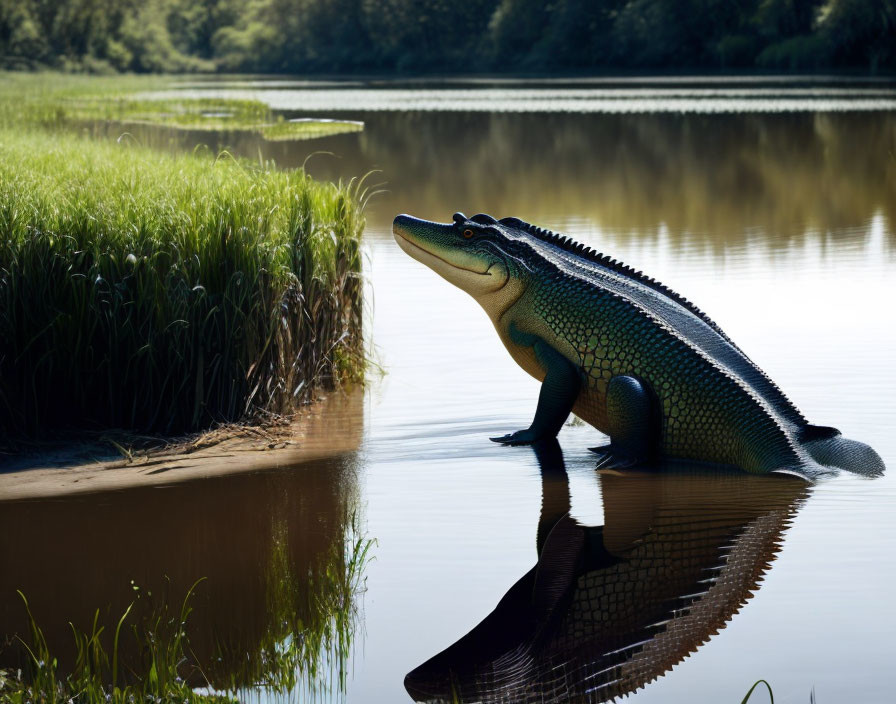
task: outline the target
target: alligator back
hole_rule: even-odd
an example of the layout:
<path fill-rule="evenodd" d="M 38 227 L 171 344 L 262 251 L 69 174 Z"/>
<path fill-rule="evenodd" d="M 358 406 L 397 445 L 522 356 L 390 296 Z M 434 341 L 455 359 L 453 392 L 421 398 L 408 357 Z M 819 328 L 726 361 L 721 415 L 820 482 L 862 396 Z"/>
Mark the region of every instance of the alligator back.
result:
<path fill-rule="evenodd" d="M 663 456 L 732 465 L 755 472 L 786 471 L 816 476 L 837 468 L 875 474 L 884 469 L 879 457 L 864 444 L 844 440 L 833 442 L 839 431 L 812 426 L 773 381 L 706 315 L 681 296 L 644 275 L 555 234 L 533 228 L 530 241 L 538 266 L 531 285 L 496 326 L 500 332 L 512 323 L 516 328 L 542 337 L 581 370 L 585 384 L 574 407 L 575 414 L 607 433 L 606 389 L 613 376 L 631 375 L 646 383 L 656 399 L 659 431 L 658 449 Z M 518 349 L 510 351 L 531 374 L 541 371 Z M 509 348 L 518 347 L 506 332 L 501 337 Z"/>
<path fill-rule="evenodd" d="M 744 382 L 787 422 L 797 426 L 807 425 L 807 421 L 796 407 L 767 375 L 747 357 L 712 319 L 688 300 L 659 282 L 624 264 L 556 234 L 518 221 L 534 236 L 533 247 L 545 261 L 553 265 L 557 273 L 579 278 L 589 285 L 630 301 L 634 306 L 650 315 L 693 347 Z"/>
<path fill-rule="evenodd" d="M 766 472 L 788 467 L 800 468 L 811 460 L 794 440 L 799 430 L 795 413 L 782 413 L 739 371 L 756 369 L 754 365 L 710 326 L 659 294 L 656 308 L 666 311 L 662 316 L 644 303 L 641 290 L 626 296 L 622 286 L 607 286 L 594 275 L 568 267 L 547 269 L 508 312 L 506 323 L 543 338 L 582 371 L 584 385 L 574 408 L 576 414 L 602 431 L 610 432 L 606 409 L 606 390 L 611 377 L 631 375 L 646 383 L 656 401 L 659 431 L 658 449 L 664 456 L 733 465 L 755 472 Z M 713 352 L 723 348 L 731 358 L 740 358 L 740 367 L 733 368 L 718 360 Z M 668 322 L 676 318 L 688 330 L 685 335 Z"/>

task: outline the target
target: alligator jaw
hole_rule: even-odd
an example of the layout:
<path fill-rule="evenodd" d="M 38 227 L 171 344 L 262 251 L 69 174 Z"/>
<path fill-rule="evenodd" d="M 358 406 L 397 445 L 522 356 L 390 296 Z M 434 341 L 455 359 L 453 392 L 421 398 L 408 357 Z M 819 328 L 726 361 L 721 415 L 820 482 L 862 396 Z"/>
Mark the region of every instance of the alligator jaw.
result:
<path fill-rule="evenodd" d="M 406 215 L 398 215 L 393 222 L 393 235 L 398 244 L 408 255 L 426 265 L 448 281 L 478 299 L 500 289 L 507 281 L 507 270 L 502 266 L 496 266 L 494 262 L 483 261 L 460 248 L 442 247 L 438 240 L 449 234 L 454 226 L 420 220 Z"/>
<path fill-rule="evenodd" d="M 393 227 L 393 234 L 395 239 L 403 251 L 431 268 L 441 274 L 440 268 L 446 267 L 478 276 L 492 276 L 491 271 L 493 265 L 489 265 L 485 272 L 481 272 L 458 266 L 422 247 L 416 244 L 399 232 L 398 227 Z"/>

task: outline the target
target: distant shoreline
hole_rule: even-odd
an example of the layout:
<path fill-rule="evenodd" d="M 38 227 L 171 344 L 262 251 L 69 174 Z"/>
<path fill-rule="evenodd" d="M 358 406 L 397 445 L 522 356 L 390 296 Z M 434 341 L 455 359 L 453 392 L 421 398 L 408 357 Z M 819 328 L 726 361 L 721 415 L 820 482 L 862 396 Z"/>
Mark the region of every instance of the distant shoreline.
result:
<path fill-rule="evenodd" d="M 748 69 L 672 68 L 663 69 L 627 70 L 622 68 L 601 70 L 587 69 L 566 69 L 554 71 L 509 71 L 455 70 L 374 71 L 366 70 L 333 72 L 313 70 L 298 72 L 206 71 L 146 72 L 125 71 L 108 74 L 95 74 L 89 71 L 74 71 L 69 74 L 74 76 L 121 77 L 167 77 L 177 79 L 199 78 L 225 81 L 234 79 L 247 80 L 306 80 L 310 82 L 333 81 L 438 82 L 490 80 L 531 81 L 578 81 L 583 80 L 631 82 L 666 82 L 679 80 L 685 82 L 719 82 L 727 80 L 737 81 L 746 79 L 765 80 L 783 83 L 796 80 L 841 80 L 853 82 L 872 83 L 896 81 L 896 68 L 872 72 L 858 67 L 824 68 L 793 71 Z M 4 67 L 0 71 L 24 74 L 59 73 L 59 69 L 51 65 L 39 65 L 32 67 Z"/>

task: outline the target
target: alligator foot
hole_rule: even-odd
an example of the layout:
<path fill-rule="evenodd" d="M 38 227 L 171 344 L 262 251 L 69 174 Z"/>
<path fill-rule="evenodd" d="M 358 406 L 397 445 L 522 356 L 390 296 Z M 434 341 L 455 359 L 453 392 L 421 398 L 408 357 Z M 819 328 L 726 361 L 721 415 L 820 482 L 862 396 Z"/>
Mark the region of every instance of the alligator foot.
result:
<path fill-rule="evenodd" d="M 513 446 L 518 445 L 526 445 L 531 444 L 539 440 L 538 434 L 530 428 L 497 437 L 491 437 L 490 440 L 497 443 Z"/>
<path fill-rule="evenodd" d="M 606 445 L 590 448 L 589 450 L 598 454 L 597 469 L 626 469 L 638 466 L 644 462 L 645 458 L 636 456 L 626 452 L 617 446 L 611 443 Z"/>
<path fill-rule="evenodd" d="M 649 391 L 639 380 L 631 376 L 615 376 L 609 382 L 607 392 L 607 430 L 610 437 L 610 444 L 590 449 L 599 455 L 597 469 L 627 469 L 644 463 L 654 454 L 656 438 L 655 432 L 653 400 Z"/>
<path fill-rule="evenodd" d="M 538 363 L 545 369 L 545 376 L 540 391 L 535 416 L 529 428 L 503 436 L 490 438 L 493 441 L 507 445 L 521 445 L 530 444 L 543 439 L 555 438 L 569 415 L 580 390 L 581 376 L 577 368 L 556 351 L 537 337 L 521 333 L 512 326 L 511 333 L 520 343 L 533 346 Z"/>

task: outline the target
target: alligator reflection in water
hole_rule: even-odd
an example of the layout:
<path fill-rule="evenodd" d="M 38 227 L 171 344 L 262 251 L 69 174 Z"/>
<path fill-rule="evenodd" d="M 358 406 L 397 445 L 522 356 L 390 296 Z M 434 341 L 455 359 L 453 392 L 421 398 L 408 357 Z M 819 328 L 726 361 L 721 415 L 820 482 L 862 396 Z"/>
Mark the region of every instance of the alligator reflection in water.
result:
<path fill-rule="evenodd" d="M 779 550 L 782 534 L 810 491 L 806 482 L 788 477 L 671 472 L 600 476 L 606 525 L 586 528 L 571 520 L 569 486 L 559 445 L 554 441 L 537 449 L 542 472 L 543 499 L 537 539 L 538 563 L 506 593 L 493 612 L 466 636 L 407 675 L 404 686 L 417 701 L 578 701 L 601 702 L 630 693 L 662 675 L 721 629 L 751 596 Z"/>
<path fill-rule="evenodd" d="M 347 657 L 356 627 L 355 594 L 365 558 L 352 548 L 365 545 L 356 532 L 357 483 L 353 453 L 256 474 L 242 474 L 99 494 L 3 503 L 0 517 L 0 597 L 0 667 L 17 667 L 28 661 L 14 634 L 28 640 L 28 621 L 17 588 L 25 594 L 51 653 L 59 658 L 63 672 L 74 663 L 72 627 L 88 634 L 98 606 L 108 654 L 115 625 L 135 597 L 130 581 L 139 587 L 140 597 L 123 626 L 119 657 L 125 668 L 139 671 L 146 645 L 130 635 L 165 605 L 171 614 L 178 614 L 184 595 L 198 578 L 187 626 L 191 659 L 202 671 L 192 670 L 191 683 L 225 690 L 262 684 L 275 690 L 322 689 L 344 685 Z"/>

